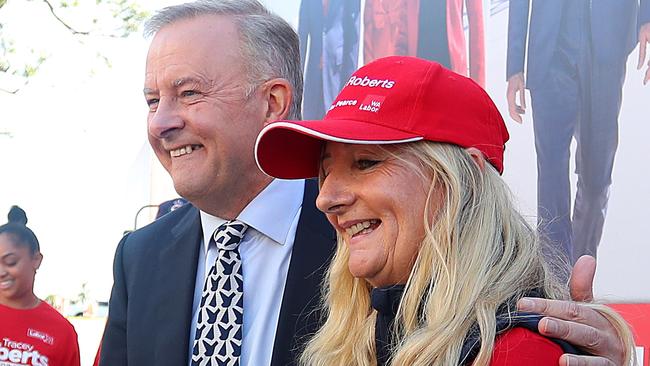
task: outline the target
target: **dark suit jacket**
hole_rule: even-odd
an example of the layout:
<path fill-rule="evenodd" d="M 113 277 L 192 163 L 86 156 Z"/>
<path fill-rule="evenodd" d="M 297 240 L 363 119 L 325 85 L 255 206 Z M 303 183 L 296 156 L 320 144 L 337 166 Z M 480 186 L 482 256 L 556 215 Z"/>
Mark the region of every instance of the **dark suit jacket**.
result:
<path fill-rule="evenodd" d="M 527 77 L 527 87 L 534 88 L 542 83 L 557 46 L 558 35 L 561 27 L 562 12 L 565 1 L 575 1 L 573 0 L 510 0 L 509 11 L 507 69 L 507 79 L 517 73 L 524 71 L 524 64 L 526 56 L 526 42 L 529 35 L 527 51 L 528 60 Z M 620 65 L 625 62 L 627 56 L 634 48 L 638 40 L 637 16 L 641 19 L 648 19 L 648 14 L 638 13 L 639 0 L 592 0 L 591 13 L 591 26 L 592 50 L 594 59 L 606 65 Z M 642 12 L 648 12 L 648 0 L 641 0 Z M 529 22 L 529 9 L 532 1 L 532 7 L 530 17 L 530 31 L 528 36 Z"/>
<path fill-rule="evenodd" d="M 101 366 L 187 365 L 193 296 L 198 256 L 202 235 L 198 209 L 189 204 L 168 214 L 151 224 L 124 237 L 118 245 L 114 263 L 114 283 L 110 301 L 108 319 L 101 347 Z M 316 210 L 315 203 L 318 188 L 315 182 L 307 181 L 284 294 L 277 294 L 283 297 L 271 362 L 273 366 L 292 365 L 302 343 L 308 336 L 317 330 L 319 317 L 318 311 L 320 287 L 324 272 L 335 247 L 335 234 L 323 215 Z"/>
<path fill-rule="evenodd" d="M 352 73 L 356 70 L 357 66 L 359 36 L 358 26 L 353 19 L 360 11 L 360 0 L 329 0 L 327 15 L 323 8 L 323 0 L 302 0 L 300 4 L 298 24 L 298 32 L 300 44 L 301 64 L 304 75 L 303 119 L 321 119 L 327 111 L 323 91 L 324 86 L 323 77 L 323 34 L 340 22 L 343 29 L 343 38 L 339 47 L 336 51 L 337 66 L 341 69 L 341 79 L 333 82 L 339 85 L 338 89 L 342 88 Z"/>

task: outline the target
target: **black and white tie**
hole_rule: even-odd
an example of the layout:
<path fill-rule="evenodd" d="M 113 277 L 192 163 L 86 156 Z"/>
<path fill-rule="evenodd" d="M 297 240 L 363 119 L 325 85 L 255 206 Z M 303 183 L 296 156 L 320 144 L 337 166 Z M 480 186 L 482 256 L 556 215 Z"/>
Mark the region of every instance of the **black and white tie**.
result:
<path fill-rule="evenodd" d="M 222 224 L 214 233 L 209 245 L 215 245 L 218 250 L 218 255 L 205 280 L 199 311 L 192 356 L 192 366 L 239 366 L 242 341 L 243 311 L 243 286 L 242 263 L 238 247 L 248 226 L 242 222 L 234 220 Z"/>

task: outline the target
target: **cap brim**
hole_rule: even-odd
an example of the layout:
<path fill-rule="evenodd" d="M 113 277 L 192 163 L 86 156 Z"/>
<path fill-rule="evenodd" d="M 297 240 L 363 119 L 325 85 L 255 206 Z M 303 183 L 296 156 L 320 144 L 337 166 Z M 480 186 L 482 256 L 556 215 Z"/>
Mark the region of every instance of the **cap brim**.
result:
<path fill-rule="evenodd" d="M 328 141 L 352 144 L 390 144 L 411 142 L 422 140 L 423 137 L 414 134 L 367 122 L 351 120 L 329 120 L 301 121 L 276 121 L 264 127 L 258 136 L 255 147 L 255 154 L 258 167 L 266 174 L 273 177 L 284 179 L 300 179 L 317 177 L 319 162 L 324 142 Z"/>

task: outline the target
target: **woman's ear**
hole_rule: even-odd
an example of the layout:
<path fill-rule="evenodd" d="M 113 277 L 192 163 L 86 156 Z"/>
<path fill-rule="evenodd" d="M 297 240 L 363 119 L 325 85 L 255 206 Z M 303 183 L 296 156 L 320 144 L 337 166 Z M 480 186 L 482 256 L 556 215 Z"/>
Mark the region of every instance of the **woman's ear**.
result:
<path fill-rule="evenodd" d="M 40 252 L 37 252 L 33 254 L 32 260 L 34 271 L 38 270 L 39 269 L 42 262 L 43 256 Z"/>
<path fill-rule="evenodd" d="M 470 155 L 481 171 L 485 170 L 485 160 L 483 155 L 481 151 L 474 147 L 468 147 L 470 148 L 465 148 L 465 151 Z"/>
<path fill-rule="evenodd" d="M 275 78 L 266 82 L 264 86 L 264 95 L 266 99 L 267 105 L 265 120 L 265 125 L 276 120 L 286 119 L 289 114 L 293 97 L 292 94 L 292 88 L 290 84 L 286 79 L 280 78 Z"/>

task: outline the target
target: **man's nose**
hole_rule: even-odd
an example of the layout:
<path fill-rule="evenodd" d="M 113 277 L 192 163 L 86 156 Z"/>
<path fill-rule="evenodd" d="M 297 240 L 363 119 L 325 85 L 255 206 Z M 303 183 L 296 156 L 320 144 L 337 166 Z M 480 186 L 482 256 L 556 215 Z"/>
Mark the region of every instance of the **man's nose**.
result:
<path fill-rule="evenodd" d="M 156 110 L 157 111 L 151 113 L 148 123 L 149 134 L 160 139 L 165 138 L 170 132 L 184 127 L 184 121 L 178 109 L 173 101 L 167 100 L 163 100 L 162 97 Z"/>

